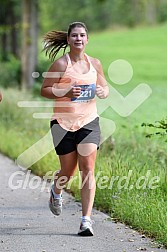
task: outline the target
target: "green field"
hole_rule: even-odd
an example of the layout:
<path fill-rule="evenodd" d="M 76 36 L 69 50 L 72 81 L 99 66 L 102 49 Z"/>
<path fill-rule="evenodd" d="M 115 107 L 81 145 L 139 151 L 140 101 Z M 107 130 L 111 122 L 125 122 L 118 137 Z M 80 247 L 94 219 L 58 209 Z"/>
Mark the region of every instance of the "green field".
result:
<path fill-rule="evenodd" d="M 146 234 L 167 246 L 167 149 L 166 137 L 161 137 L 145 138 L 146 134 L 155 131 L 149 128 L 141 127 L 141 123 L 153 123 L 166 117 L 167 115 L 167 86 L 166 82 L 167 78 L 167 65 L 166 54 L 167 50 L 166 25 L 163 26 L 146 28 L 140 28 L 132 30 L 121 30 L 117 31 L 111 30 L 100 33 L 96 33 L 90 34 L 89 43 L 87 49 L 88 54 L 101 60 L 107 80 L 110 85 L 124 96 L 126 96 L 141 83 L 146 83 L 151 88 L 152 92 L 149 98 L 127 117 L 120 116 L 112 107 L 106 109 L 102 116 L 111 120 L 115 123 L 116 129 L 112 137 L 114 140 L 114 149 L 110 139 L 105 141 L 101 146 L 97 156 L 96 169 L 97 188 L 95 200 L 95 207 L 106 212 L 115 220 L 119 220 Z M 33 112 L 51 112 L 51 109 L 45 108 L 19 108 L 16 101 L 27 100 L 40 100 L 40 97 L 34 97 L 30 94 L 25 93 L 12 89 L 3 90 L 4 98 L 0 106 L 0 116 L 1 120 L 0 129 L 1 134 L 0 141 L 0 151 L 15 159 L 25 150 L 44 136 L 49 131 L 49 120 L 38 120 L 32 118 Z M 133 68 L 133 77 L 127 84 L 123 85 L 114 84 L 109 78 L 108 73 L 109 66 L 114 60 L 123 59 L 129 62 Z M 31 167 L 32 171 L 40 176 L 44 176 L 47 171 L 53 171 L 59 168 L 58 160 L 54 152 L 52 151 L 36 163 Z M 71 184 L 70 189 L 78 201 L 80 198 L 78 187 L 79 183 L 77 178 Z M 78 172 L 75 176 L 78 178 Z"/>

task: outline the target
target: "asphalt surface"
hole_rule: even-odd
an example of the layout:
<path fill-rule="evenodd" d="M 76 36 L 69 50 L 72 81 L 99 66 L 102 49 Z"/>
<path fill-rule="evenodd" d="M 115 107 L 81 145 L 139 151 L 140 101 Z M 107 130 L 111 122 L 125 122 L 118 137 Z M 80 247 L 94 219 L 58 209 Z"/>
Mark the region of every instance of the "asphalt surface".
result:
<path fill-rule="evenodd" d="M 42 180 L 38 188 L 33 174 L 28 173 L 17 167 L 13 161 L 6 157 L 0 154 L 0 240 L 0 251 L 4 252 L 8 251 L 13 252 L 68 252 L 74 251 L 91 252 L 97 252 L 101 251 L 106 252 L 133 252 L 137 251 L 160 252 L 167 252 L 167 250 L 163 248 L 157 248 L 157 245 L 152 241 L 126 226 L 120 223 L 115 223 L 110 220 L 109 216 L 94 209 L 93 212 L 92 218 L 95 222 L 93 226 L 95 234 L 93 237 L 81 237 L 77 235 L 80 223 L 81 211 L 81 207 L 80 203 L 74 201 L 73 197 L 63 191 L 64 204 L 63 202 L 63 213 L 58 217 L 54 216 L 48 209 L 49 187 L 43 185 Z M 36 176 L 36 181 L 40 182 L 40 178 Z M 17 186 L 21 188 L 15 189 L 13 188 Z M 30 188 L 34 186 L 34 189 Z"/>

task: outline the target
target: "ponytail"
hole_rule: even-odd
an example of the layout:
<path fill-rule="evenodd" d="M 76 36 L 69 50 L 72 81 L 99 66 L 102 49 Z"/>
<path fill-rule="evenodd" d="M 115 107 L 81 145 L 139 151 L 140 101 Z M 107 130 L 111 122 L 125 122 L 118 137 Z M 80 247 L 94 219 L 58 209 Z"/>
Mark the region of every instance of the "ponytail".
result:
<path fill-rule="evenodd" d="M 67 38 L 67 32 L 61 31 L 50 31 L 45 35 L 43 40 L 44 44 L 44 49 L 42 50 L 46 52 L 46 56 L 49 55 L 49 58 L 53 61 L 55 58 L 57 54 L 62 48 L 64 49 L 63 54 L 64 54 L 66 49 L 68 45 Z"/>
<path fill-rule="evenodd" d="M 87 28 L 85 24 L 81 22 L 74 22 L 69 25 L 68 30 L 67 32 L 61 31 L 51 31 L 47 33 L 44 37 L 43 41 L 44 43 L 44 47 L 43 51 L 47 52 L 46 53 L 46 56 L 49 55 L 49 58 L 52 60 L 54 60 L 57 54 L 62 48 L 64 49 L 63 54 L 64 54 L 67 47 L 68 46 L 67 37 L 69 37 L 71 32 L 73 28 L 78 27 L 83 27 L 85 30 L 88 37 L 88 32 Z"/>

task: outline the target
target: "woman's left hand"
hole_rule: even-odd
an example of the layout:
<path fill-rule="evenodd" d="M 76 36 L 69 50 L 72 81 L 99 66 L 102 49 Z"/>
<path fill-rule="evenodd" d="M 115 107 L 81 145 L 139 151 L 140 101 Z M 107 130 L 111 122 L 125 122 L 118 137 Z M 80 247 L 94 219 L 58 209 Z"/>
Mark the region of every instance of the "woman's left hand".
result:
<path fill-rule="evenodd" d="M 96 88 L 96 95 L 101 99 L 105 98 L 106 97 L 106 93 L 104 88 L 99 85 L 97 85 Z"/>

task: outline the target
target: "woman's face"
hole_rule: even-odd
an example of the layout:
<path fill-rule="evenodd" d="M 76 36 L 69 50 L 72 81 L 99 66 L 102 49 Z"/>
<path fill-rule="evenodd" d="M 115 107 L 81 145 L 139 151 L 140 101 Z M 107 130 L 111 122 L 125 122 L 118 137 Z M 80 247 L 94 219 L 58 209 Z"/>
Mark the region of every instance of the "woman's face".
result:
<path fill-rule="evenodd" d="M 88 42 L 88 37 L 86 32 L 84 28 L 82 27 L 76 27 L 72 29 L 70 34 L 67 40 L 68 40 L 68 44 L 70 45 L 70 49 L 74 48 L 75 49 L 84 50 L 85 47 Z"/>

